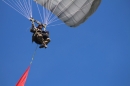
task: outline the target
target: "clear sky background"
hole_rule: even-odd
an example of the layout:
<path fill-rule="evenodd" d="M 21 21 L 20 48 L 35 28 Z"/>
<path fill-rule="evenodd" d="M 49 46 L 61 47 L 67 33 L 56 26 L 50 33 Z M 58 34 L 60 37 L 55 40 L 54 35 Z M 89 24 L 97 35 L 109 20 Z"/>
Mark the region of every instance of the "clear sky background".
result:
<path fill-rule="evenodd" d="M 25 86 L 130 86 L 130 0 L 102 0 L 102 1 L 98 9 L 86 22 L 75 28 L 71 28 L 65 25 L 56 26 L 47 28 L 50 32 L 51 41 L 47 49 L 38 49 L 34 60 L 29 73 L 26 84 Z M 31 42 L 31 38 L 32 34 L 28 31 L 31 24 L 28 20 L 19 14 L 3 2 L 0 0 L 0 29 L 1 27 L 0 34 L 0 86 L 15 86 L 15 85 L 30 63 L 32 55 L 36 47 L 36 44 Z M 35 17 L 40 15 L 34 11 Z"/>

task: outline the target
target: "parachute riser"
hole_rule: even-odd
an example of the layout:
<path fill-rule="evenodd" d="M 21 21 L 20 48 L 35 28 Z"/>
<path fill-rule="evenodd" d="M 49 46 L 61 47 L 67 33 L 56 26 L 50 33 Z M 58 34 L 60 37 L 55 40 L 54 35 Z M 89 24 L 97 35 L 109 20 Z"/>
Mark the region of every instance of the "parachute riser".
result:
<path fill-rule="evenodd" d="M 35 26 L 34 22 L 38 24 L 38 25 L 42 25 L 44 29 L 45 32 L 46 30 L 46 24 L 43 24 L 40 22 L 31 17 L 30 19 L 29 19 L 34 26 Z"/>
<path fill-rule="evenodd" d="M 42 29 L 45 31 L 46 31 L 46 28 Z"/>

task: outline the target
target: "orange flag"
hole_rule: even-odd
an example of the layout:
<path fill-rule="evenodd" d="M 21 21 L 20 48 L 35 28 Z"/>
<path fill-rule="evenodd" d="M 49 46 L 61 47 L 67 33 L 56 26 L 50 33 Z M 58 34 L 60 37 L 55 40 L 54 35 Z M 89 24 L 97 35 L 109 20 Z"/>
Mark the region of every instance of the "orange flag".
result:
<path fill-rule="evenodd" d="M 29 66 L 24 73 L 20 79 L 17 83 L 16 86 L 24 86 L 25 83 L 28 75 L 29 69 L 30 71 L 30 66 Z"/>

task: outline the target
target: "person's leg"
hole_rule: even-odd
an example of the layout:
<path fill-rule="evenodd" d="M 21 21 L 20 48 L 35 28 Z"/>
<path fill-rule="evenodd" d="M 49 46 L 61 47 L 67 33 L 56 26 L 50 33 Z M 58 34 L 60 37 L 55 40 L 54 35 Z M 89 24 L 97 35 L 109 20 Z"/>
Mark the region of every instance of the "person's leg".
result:
<path fill-rule="evenodd" d="M 46 45 L 51 41 L 50 38 L 46 38 L 45 42 L 46 44 Z"/>
<path fill-rule="evenodd" d="M 47 46 L 42 36 L 43 35 L 38 35 L 37 40 L 38 38 L 38 40 L 41 44 L 39 48 L 43 48 L 43 47 L 47 48 Z"/>

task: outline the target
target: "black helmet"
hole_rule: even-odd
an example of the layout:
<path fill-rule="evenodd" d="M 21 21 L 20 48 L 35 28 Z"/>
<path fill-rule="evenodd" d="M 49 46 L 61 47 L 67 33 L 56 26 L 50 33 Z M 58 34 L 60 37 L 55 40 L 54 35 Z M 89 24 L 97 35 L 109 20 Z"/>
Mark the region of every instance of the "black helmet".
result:
<path fill-rule="evenodd" d="M 37 28 L 42 29 L 43 27 L 43 24 L 39 24 Z M 41 25 L 42 27 L 40 27 Z"/>

